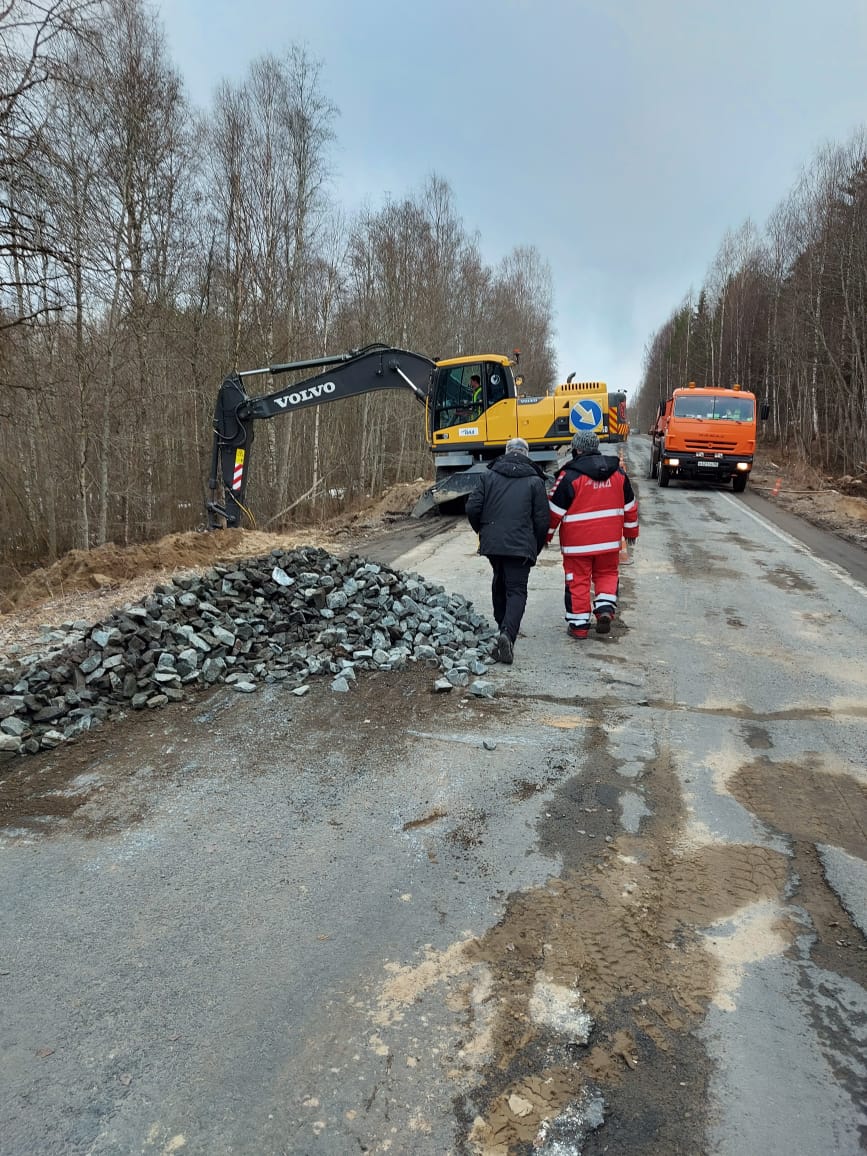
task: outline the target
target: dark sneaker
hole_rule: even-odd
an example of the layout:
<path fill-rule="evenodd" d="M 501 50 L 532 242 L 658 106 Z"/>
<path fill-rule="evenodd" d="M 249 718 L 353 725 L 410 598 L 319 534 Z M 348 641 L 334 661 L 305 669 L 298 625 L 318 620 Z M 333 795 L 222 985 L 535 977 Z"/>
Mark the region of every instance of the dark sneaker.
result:
<path fill-rule="evenodd" d="M 589 634 L 589 630 L 587 627 L 569 626 L 567 632 L 571 638 L 580 639 L 586 639 Z"/>
<path fill-rule="evenodd" d="M 612 616 L 606 613 L 600 613 L 597 618 L 595 630 L 597 634 L 605 634 L 609 633 L 611 628 Z"/>
<path fill-rule="evenodd" d="M 508 665 L 513 663 L 513 656 L 514 650 L 512 641 L 506 633 L 501 633 L 498 639 L 495 652 L 495 659 L 500 662 Z"/>

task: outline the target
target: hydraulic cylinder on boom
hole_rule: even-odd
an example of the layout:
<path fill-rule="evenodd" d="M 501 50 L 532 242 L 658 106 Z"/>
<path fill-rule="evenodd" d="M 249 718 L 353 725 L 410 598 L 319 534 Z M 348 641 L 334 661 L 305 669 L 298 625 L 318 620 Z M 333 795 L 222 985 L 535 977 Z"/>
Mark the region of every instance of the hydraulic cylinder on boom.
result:
<path fill-rule="evenodd" d="M 433 362 L 422 355 L 377 344 L 338 355 L 274 365 L 264 368 L 230 373 L 221 384 L 215 409 L 211 472 L 209 480 L 208 523 L 210 529 L 239 527 L 244 512 L 255 421 L 293 412 L 307 407 L 383 389 L 409 390 L 423 406 L 426 402 Z M 325 366 L 332 369 L 284 389 L 260 397 L 249 397 L 245 390 L 242 379 L 265 374 L 276 376 L 284 373 Z"/>

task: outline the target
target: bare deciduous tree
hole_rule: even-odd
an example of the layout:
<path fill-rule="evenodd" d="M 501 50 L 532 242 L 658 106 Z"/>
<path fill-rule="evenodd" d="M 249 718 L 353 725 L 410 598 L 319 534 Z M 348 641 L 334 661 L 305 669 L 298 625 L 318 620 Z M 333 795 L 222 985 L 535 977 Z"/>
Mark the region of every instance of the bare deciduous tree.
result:
<path fill-rule="evenodd" d="M 481 260 L 478 238 L 466 234 L 447 182 L 434 174 L 420 190 L 346 222 L 328 196 L 329 149 L 336 112 L 323 90 L 320 68 L 300 48 L 254 62 L 243 81 L 219 87 L 211 109 L 194 122 L 153 12 L 144 0 L 54 0 L 48 5 L 10 0 L 0 12 L 0 45 L 7 91 L 0 131 L 22 145 L 0 163 L 7 250 L 0 249 L 0 308 L 8 328 L 0 352 L 0 512 L 7 560 L 45 559 L 70 547 L 139 540 L 199 523 L 210 447 L 210 417 L 220 377 L 228 370 L 319 356 L 380 340 L 437 356 L 521 347 L 542 390 L 551 374 L 551 297 L 549 272 L 535 250 L 516 250 L 495 270 Z M 254 484 L 256 506 L 265 521 L 325 514 L 334 502 L 430 471 L 422 413 L 410 394 L 383 392 L 263 423 Z M 24 42 L 24 23 L 13 36 L 9 13 L 32 15 L 35 58 L 47 57 L 29 80 L 24 56 L 13 54 Z M 22 210 L 39 222 L 40 246 L 23 244 Z M 265 377 L 251 380 L 251 393 L 268 386 Z"/>
<path fill-rule="evenodd" d="M 44 173 L 45 134 L 51 91 L 58 84 L 73 85 L 74 77 L 65 69 L 69 46 L 91 33 L 89 21 L 103 8 L 100 0 L 56 0 L 47 4 L 33 0 L 6 0 L 0 11 L 0 327 L 24 323 L 49 314 L 59 306 L 54 281 L 55 261 L 66 254 L 65 238 L 53 229 L 45 209 L 51 203 L 52 188 Z"/>

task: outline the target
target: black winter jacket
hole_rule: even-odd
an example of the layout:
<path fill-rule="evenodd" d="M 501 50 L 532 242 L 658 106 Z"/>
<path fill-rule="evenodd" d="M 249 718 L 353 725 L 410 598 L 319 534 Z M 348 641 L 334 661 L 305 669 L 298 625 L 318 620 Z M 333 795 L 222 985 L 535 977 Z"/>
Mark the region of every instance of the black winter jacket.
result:
<path fill-rule="evenodd" d="M 466 513 L 471 526 L 480 536 L 480 553 L 485 556 L 503 555 L 527 558 L 533 565 L 546 540 L 549 521 L 549 510 L 543 470 L 521 453 L 508 453 L 494 460 L 485 471 L 479 472 L 479 483 L 467 498 Z"/>

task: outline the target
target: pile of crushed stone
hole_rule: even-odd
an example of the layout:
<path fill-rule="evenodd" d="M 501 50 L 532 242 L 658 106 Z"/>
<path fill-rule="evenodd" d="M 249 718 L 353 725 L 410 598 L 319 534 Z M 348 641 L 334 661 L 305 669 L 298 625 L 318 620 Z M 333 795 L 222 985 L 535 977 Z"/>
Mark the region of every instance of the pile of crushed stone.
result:
<path fill-rule="evenodd" d="M 421 479 L 414 482 L 393 484 L 380 497 L 363 500 L 356 508 L 325 517 L 320 525 L 307 523 L 277 532 L 254 529 L 237 529 L 213 533 L 189 530 L 173 533 L 154 541 L 124 545 L 111 542 L 88 549 L 73 549 L 49 565 L 20 573 L 12 566 L 0 564 L 0 615 L 69 598 L 77 593 L 112 590 L 140 579 L 144 574 L 154 574 L 151 585 L 177 572 L 260 555 L 275 549 L 291 549 L 310 544 L 333 551 L 345 544 L 346 538 L 361 530 L 384 528 L 407 516 L 430 483 Z"/>
<path fill-rule="evenodd" d="M 408 663 L 425 663 L 442 671 L 433 688 L 467 687 L 476 695 L 492 697 L 493 685 L 481 679 L 490 662 L 496 630 L 467 600 L 419 577 L 354 556 L 341 560 L 319 547 L 306 547 L 212 567 L 202 574 L 180 575 L 154 589 L 140 604 L 129 604 L 95 624 L 76 620 L 49 632 L 39 653 L 19 654 L 15 646 L 0 666 L 0 755 L 15 756 L 53 748 L 126 709 L 154 709 L 184 698 L 190 689 L 226 683 L 240 692 L 254 692 L 261 683 L 281 683 L 294 694 L 305 694 L 310 678 L 330 677 L 332 692 L 346 693 L 360 670 L 398 670 Z"/>
<path fill-rule="evenodd" d="M 168 579 L 177 572 L 260 555 L 275 549 L 289 549 L 312 543 L 326 549 L 336 548 L 335 540 L 324 534 L 312 535 L 309 528 L 294 534 L 275 534 L 241 529 L 218 533 L 182 532 L 171 534 L 153 542 L 124 546 L 111 543 L 85 550 L 71 550 L 49 566 L 33 570 L 13 580 L 7 577 L 0 592 L 0 613 L 36 606 L 80 592 L 115 589 L 148 574 L 152 574 L 151 584 Z"/>

